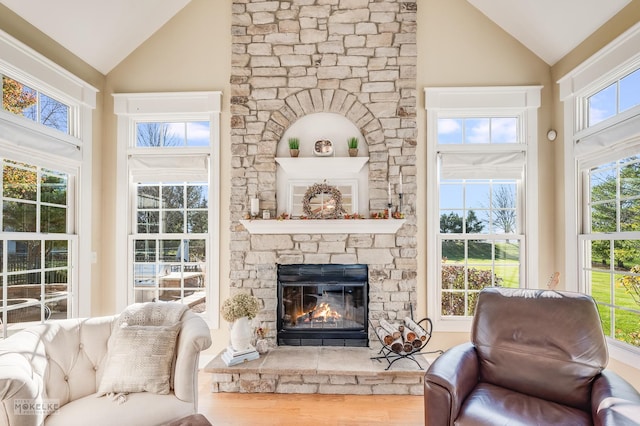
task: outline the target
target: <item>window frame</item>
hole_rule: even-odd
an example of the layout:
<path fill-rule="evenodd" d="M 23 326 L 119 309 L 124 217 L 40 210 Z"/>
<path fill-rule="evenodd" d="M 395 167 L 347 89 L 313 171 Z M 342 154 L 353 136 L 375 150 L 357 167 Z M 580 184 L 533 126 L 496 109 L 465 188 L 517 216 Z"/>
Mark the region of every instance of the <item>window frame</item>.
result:
<path fill-rule="evenodd" d="M 24 44 L 0 30 L 0 75 L 6 75 L 28 85 L 32 88 L 69 106 L 69 134 L 65 133 L 0 109 L 0 151 L 3 156 L 13 160 L 62 171 L 75 177 L 75 190 L 69 194 L 70 221 L 68 232 L 77 236 L 76 256 L 72 257 L 72 275 L 75 279 L 70 289 L 73 293 L 69 310 L 71 317 L 86 317 L 92 314 L 91 296 L 92 268 L 96 254 L 92 246 L 92 191 L 93 111 L 96 107 L 97 89 Z"/>
<path fill-rule="evenodd" d="M 640 136 L 630 137 L 630 125 L 640 123 L 640 105 L 619 113 L 592 126 L 588 126 L 588 98 L 636 69 L 640 67 L 640 22 L 630 28 L 614 40 L 564 76 L 558 82 L 560 100 L 563 104 L 564 118 L 563 127 L 565 135 L 563 148 L 564 154 L 564 187 L 565 199 L 564 214 L 565 278 L 567 290 L 589 293 L 589 288 L 582 270 L 584 263 L 584 251 L 582 247 L 585 239 L 581 234 L 589 222 L 588 214 L 583 207 L 589 198 L 589 189 L 586 184 L 585 170 L 595 165 L 599 154 L 618 155 L 620 160 L 627 154 L 640 151 Z M 611 357 L 634 367 L 640 359 L 640 348 L 635 348 L 611 338 L 606 337 Z M 613 141 L 602 149 L 593 149 L 589 152 L 582 151 L 580 144 L 590 139 L 594 141 L 608 139 Z M 622 129 L 617 135 L 615 129 Z"/>
<path fill-rule="evenodd" d="M 201 92 L 133 93 L 114 94 L 114 112 L 117 117 L 117 193 L 129 196 L 116 198 L 116 247 L 120 255 L 116 257 L 116 307 L 120 311 L 135 300 L 131 281 L 132 273 L 132 263 L 129 258 L 131 251 L 131 234 L 138 238 L 145 236 L 135 232 L 135 192 L 131 188 L 136 186 L 129 180 L 130 173 L 128 161 L 129 155 L 152 155 L 158 152 L 155 147 L 136 147 L 136 127 L 138 122 L 185 121 L 208 121 L 210 125 L 210 146 L 204 147 L 161 148 L 163 155 L 198 155 L 209 153 L 209 202 L 208 231 L 209 235 L 207 269 L 210 273 L 207 291 L 207 314 L 203 317 L 212 328 L 219 328 L 220 236 L 220 128 L 221 92 L 217 91 Z"/>
<path fill-rule="evenodd" d="M 439 152 L 463 152 L 469 148 L 486 152 L 499 153 L 524 152 L 526 156 L 524 168 L 524 182 L 519 183 L 524 190 L 524 196 L 519 195 L 517 202 L 525 204 L 519 206 L 522 213 L 518 220 L 523 226 L 520 233 L 526 236 L 524 245 L 520 248 L 522 285 L 531 282 L 538 282 L 538 236 L 537 201 L 538 197 L 537 148 L 537 113 L 540 106 L 542 86 L 503 86 L 499 87 L 443 87 L 425 88 L 425 108 L 427 112 L 427 174 L 426 197 L 428 206 L 439 206 Z M 438 145 L 437 123 L 439 118 L 481 118 L 506 117 L 519 117 L 518 125 L 520 144 L 446 144 Z M 461 332 L 470 330 L 471 317 L 443 317 L 441 313 L 441 247 L 437 245 L 441 240 L 440 231 L 440 208 L 429 208 L 427 212 L 427 229 L 433 231 L 427 233 L 427 282 L 434 284 L 427 287 L 427 314 L 441 331 Z"/>

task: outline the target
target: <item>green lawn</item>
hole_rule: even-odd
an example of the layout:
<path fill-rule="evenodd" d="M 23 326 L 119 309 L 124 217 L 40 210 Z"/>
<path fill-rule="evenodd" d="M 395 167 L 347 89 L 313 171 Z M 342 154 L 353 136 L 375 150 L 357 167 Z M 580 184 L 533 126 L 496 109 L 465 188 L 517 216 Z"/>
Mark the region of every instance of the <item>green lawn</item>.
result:
<path fill-rule="evenodd" d="M 611 337 L 611 326 L 612 314 L 614 315 L 615 323 L 615 337 L 626 342 L 640 347 L 640 342 L 638 338 L 640 331 L 640 314 L 620 309 L 613 309 L 598 303 L 598 307 L 605 334 Z M 611 296 L 609 279 L 610 275 L 604 272 L 592 272 L 592 295 L 597 302 L 609 303 Z M 615 303 L 619 306 L 640 311 L 640 307 L 620 283 L 616 282 L 614 286 Z"/>
<path fill-rule="evenodd" d="M 502 279 L 501 286 L 506 287 L 519 287 L 519 244 L 507 242 L 506 243 L 495 243 L 495 272 L 496 276 Z M 468 264 L 472 267 L 481 270 L 491 270 L 492 261 L 491 250 L 491 244 L 483 241 L 470 241 L 468 250 L 469 254 Z M 443 257 L 447 258 L 447 264 L 454 264 L 464 262 L 464 245 L 459 241 L 451 241 L 443 245 Z"/>
<path fill-rule="evenodd" d="M 469 240 L 469 258 L 479 263 L 491 261 L 491 245 L 485 241 Z M 495 257 L 501 261 L 517 262 L 519 259 L 519 244 L 508 242 L 502 243 L 498 242 L 495 244 L 496 250 Z M 450 241 L 443 243 L 443 256 L 452 262 L 459 262 L 464 260 L 464 246 L 462 241 Z"/>

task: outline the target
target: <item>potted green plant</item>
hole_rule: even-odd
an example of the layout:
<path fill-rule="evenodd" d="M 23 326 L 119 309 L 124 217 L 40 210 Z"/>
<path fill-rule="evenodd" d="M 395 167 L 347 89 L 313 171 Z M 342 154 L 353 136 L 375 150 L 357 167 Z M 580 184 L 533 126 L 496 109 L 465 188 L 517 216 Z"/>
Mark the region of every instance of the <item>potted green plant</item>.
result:
<path fill-rule="evenodd" d="M 299 139 L 294 137 L 292 137 L 288 139 L 288 141 L 289 149 L 291 157 L 298 157 L 299 153 Z"/>
<path fill-rule="evenodd" d="M 352 157 L 356 157 L 358 154 L 358 145 L 359 141 L 357 137 L 351 137 L 347 140 L 349 156 Z"/>

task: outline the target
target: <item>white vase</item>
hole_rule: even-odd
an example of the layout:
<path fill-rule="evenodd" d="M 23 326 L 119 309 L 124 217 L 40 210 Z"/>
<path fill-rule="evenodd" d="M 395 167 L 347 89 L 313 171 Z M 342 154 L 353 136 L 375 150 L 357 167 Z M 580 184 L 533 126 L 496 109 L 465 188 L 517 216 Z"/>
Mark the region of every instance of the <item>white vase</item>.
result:
<path fill-rule="evenodd" d="M 230 340 L 233 350 L 238 351 L 249 349 L 251 345 L 251 338 L 252 336 L 250 324 L 248 317 L 245 316 L 240 318 L 233 322 L 230 333 Z"/>

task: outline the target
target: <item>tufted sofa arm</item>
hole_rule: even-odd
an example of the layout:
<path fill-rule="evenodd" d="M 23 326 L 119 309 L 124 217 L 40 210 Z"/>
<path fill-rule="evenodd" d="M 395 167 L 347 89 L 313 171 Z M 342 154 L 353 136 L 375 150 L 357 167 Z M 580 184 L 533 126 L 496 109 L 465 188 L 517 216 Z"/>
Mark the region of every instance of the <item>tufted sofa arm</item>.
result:
<path fill-rule="evenodd" d="M 468 395 L 478 383 L 479 375 L 479 366 L 475 348 L 470 342 L 450 349 L 436 359 L 425 375 L 424 382 L 425 424 L 438 425 L 453 425 L 454 420 L 458 417 L 462 404 Z"/>
<path fill-rule="evenodd" d="M 200 352 L 210 347 L 212 343 L 210 331 L 206 323 L 191 311 L 186 311 L 183 317 L 183 324 L 178 339 L 176 353 L 176 361 L 174 373 L 174 392 L 177 398 L 184 401 L 193 403 L 196 408 L 198 399 L 197 393 L 198 367 L 199 356 Z"/>
<path fill-rule="evenodd" d="M 33 401 L 37 403 L 43 403 L 43 385 L 42 378 L 35 374 L 33 366 L 26 357 L 18 353 L 4 353 L 0 355 L 0 397 L 2 401 L 2 405 L 0 408 L 0 425 L 39 425 L 43 423 L 44 419 L 44 413 L 39 413 L 34 416 L 25 416 L 19 413 L 15 406 L 23 401 Z"/>
<path fill-rule="evenodd" d="M 609 370 L 605 370 L 596 379 L 593 385 L 591 397 L 592 413 L 595 425 L 610 425 L 614 426 L 637 425 L 640 418 L 640 394 L 627 382 L 615 373 Z"/>

